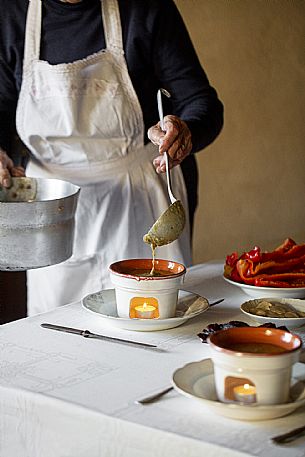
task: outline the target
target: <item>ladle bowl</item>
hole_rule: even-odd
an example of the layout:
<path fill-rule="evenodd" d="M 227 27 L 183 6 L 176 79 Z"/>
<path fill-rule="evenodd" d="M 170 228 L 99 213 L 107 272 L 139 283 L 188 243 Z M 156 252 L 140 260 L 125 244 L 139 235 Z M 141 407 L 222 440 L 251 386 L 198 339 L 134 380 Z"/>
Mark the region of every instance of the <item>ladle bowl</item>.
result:
<path fill-rule="evenodd" d="M 161 215 L 153 225 L 150 229 L 147 234 L 144 234 L 143 241 L 154 246 L 162 246 L 170 243 L 176 240 L 180 235 L 184 228 L 186 219 L 185 212 L 184 208 L 181 201 L 177 200 L 169 206 Z"/>

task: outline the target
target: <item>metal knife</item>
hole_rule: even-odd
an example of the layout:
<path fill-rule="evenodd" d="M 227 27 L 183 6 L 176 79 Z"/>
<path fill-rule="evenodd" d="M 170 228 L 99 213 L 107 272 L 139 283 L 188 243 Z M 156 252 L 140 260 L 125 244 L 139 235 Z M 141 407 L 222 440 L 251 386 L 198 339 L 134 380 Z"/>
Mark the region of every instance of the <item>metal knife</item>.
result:
<path fill-rule="evenodd" d="M 287 433 L 273 437 L 271 438 L 274 443 L 278 444 L 285 443 L 289 443 L 296 439 L 305 434 L 305 426 L 301 426 L 301 427 L 294 429 Z"/>
<path fill-rule="evenodd" d="M 129 344 L 136 345 L 143 347 L 157 348 L 157 346 L 155 345 L 133 341 L 118 338 L 107 336 L 102 335 L 90 332 L 89 330 L 84 330 L 73 328 L 57 325 L 47 323 L 43 323 L 42 322 L 41 327 L 45 328 L 74 334 L 82 336 L 86 338 L 92 338 L 121 343 L 125 344 Z"/>

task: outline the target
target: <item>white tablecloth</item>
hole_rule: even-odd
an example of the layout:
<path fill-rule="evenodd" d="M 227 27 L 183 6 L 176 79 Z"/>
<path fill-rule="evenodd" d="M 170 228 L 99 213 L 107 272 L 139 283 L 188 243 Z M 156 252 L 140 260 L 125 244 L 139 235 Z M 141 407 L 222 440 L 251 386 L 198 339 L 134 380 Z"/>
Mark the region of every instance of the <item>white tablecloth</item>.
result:
<path fill-rule="evenodd" d="M 187 363 L 209 357 L 209 347 L 201 342 L 197 335 L 208 323 L 234 320 L 246 320 L 238 308 L 248 297 L 222 279 L 222 263 L 212 262 L 192 267 L 188 272 L 183 288 L 198 293 L 213 301 L 219 298 L 225 298 L 224 302 L 177 328 L 156 332 L 133 332 L 114 328 L 106 324 L 104 320 L 82 308 L 80 303 L 71 304 L 50 312 L 0 326 L 0 457 L 160 457 L 229 457 L 234 456 L 305 457 L 305 438 L 301 438 L 290 445 L 280 446 L 273 444 L 269 438 L 305 423 L 305 408 L 301 408 L 288 416 L 273 420 L 254 422 L 243 422 L 219 416 L 206 410 L 200 403 L 185 397 L 173 391 L 156 403 L 144 406 L 138 405 L 134 401 L 170 385 L 173 371 Z M 158 345 L 159 351 L 128 346 L 122 344 L 83 338 L 79 336 L 40 328 L 42 321 L 90 330 L 97 333 L 145 342 Z"/>

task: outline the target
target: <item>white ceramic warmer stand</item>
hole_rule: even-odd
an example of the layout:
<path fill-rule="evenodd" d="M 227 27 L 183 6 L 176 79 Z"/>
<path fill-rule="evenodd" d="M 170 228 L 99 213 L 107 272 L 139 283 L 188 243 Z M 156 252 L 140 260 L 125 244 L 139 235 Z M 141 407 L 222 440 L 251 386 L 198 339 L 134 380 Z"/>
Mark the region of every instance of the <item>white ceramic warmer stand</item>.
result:
<path fill-rule="evenodd" d="M 178 291 L 182 281 L 182 276 L 174 277 L 155 278 L 135 279 L 135 278 L 112 275 L 111 279 L 114 285 L 115 289 L 118 317 L 129 318 L 130 316 L 130 302 L 135 297 L 154 298 L 158 301 L 159 317 L 161 319 L 167 319 L 175 316 L 178 297 Z"/>
<path fill-rule="evenodd" d="M 225 397 L 225 381 L 227 377 L 246 378 L 250 380 L 252 385 L 256 386 L 256 402 L 259 404 L 279 404 L 286 403 L 289 399 L 292 365 L 299 360 L 299 352 L 296 351 L 278 356 L 263 357 L 231 355 L 217 351 L 217 354 L 213 353 L 213 358 L 216 390 L 219 400 L 225 402 L 233 402 Z"/>

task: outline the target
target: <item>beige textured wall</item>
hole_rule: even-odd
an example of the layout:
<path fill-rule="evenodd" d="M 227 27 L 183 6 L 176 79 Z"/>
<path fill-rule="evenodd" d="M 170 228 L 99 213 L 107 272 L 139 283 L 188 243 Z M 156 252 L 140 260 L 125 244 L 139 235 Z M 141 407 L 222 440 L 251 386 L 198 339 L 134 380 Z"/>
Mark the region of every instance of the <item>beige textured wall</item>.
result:
<path fill-rule="evenodd" d="M 198 54 L 212 85 L 216 88 L 225 107 L 225 127 L 217 140 L 204 151 L 197 155 L 200 171 L 200 205 L 197 211 L 194 238 L 194 264 L 214 258 L 220 259 L 233 250 L 243 250 L 258 244 L 267 249 L 273 248 L 288 236 L 299 242 L 305 242 L 305 77 L 305 0 L 175 0 L 185 21 Z"/>

